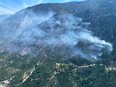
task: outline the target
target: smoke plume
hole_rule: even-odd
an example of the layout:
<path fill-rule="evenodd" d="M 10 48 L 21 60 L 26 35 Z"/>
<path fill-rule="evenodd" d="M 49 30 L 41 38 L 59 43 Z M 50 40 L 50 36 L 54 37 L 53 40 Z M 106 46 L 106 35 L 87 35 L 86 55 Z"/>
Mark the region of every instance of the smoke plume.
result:
<path fill-rule="evenodd" d="M 110 53 L 113 49 L 112 50 L 112 46 L 110 43 L 100 39 L 92 34 L 94 33 L 88 29 L 90 24 L 91 23 L 83 22 L 81 18 L 73 16 L 73 15 L 64 13 L 60 14 L 54 12 L 50 12 L 47 14 L 42 14 L 42 13 L 37 15 L 33 13 L 28 14 L 21 18 L 22 20 L 19 21 L 18 18 L 16 21 L 12 20 L 9 23 L 9 19 L 7 22 L 3 23 L 4 24 L 1 28 L 3 34 L 2 35 L 3 38 L 1 38 L 1 49 L 4 50 L 11 52 L 19 52 L 22 54 L 30 54 L 34 48 L 38 48 L 38 52 L 43 48 L 40 48 L 41 45 L 44 49 L 44 47 L 48 47 L 52 50 L 50 51 L 54 51 L 54 48 L 58 48 L 61 50 L 58 50 L 59 55 L 60 55 L 64 52 L 65 54 L 69 54 L 72 56 L 70 57 L 77 56 L 87 59 L 96 59 L 102 55 L 104 53 Z"/>

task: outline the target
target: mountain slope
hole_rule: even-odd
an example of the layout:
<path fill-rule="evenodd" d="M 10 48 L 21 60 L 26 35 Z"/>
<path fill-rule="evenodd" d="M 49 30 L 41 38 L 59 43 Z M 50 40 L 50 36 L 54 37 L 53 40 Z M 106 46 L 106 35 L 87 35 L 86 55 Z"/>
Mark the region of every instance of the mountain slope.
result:
<path fill-rule="evenodd" d="M 104 41 L 96 37 L 97 36 L 98 36 L 102 39 L 106 39 L 104 40 L 109 41 L 112 43 L 115 43 L 115 34 L 114 36 L 115 29 L 113 28 L 109 28 L 102 23 L 100 23 L 101 19 L 96 20 L 97 18 L 108 14 L 108 13 L 112 14 L 112 12 L 109 12 L 109 8 L 115 8 L 113 3 L 112 2 L 103 0 L 104 1 L 95 1 L 91 0 L 93 1 L 87 1 L 78 3 L 78 2 L 65 3 L 61 4 L 41 4 L 36 6 L 30 7 L 21 11 L 10 17 L 2 23 L 0 27 L 1 31 L 1 44 L 2 48 L 0 49 L 12 52 L 21 52 L 26 49 L 27 53 L 31 54 L 30 53 L 30 50 L 32 50 L 34 45 L 40 49 L 42 49 L 38 47 L 41 46 L 51 48 L 50 46 L 55 46 L 51 49 L 58 48 L 56 47 L 61 48 L 62 45 L 66 48 L 62 49 L 63 50 L 68 49 L 70 53 L 74 53 L 69 55 L 71 55 L 75 56 L 75 54 L 84 58 L 88 58 L 88 57 L 96 59 L 96 57 L 100 56 L 104 53 L 104 49 L 107 52 L 112 51 L 112 47 L 110 43 Z M 92 8 L 91 4 L 95 2 L 95 6 L 96 7 Z M 96 36 L 91 33 L 91 29 L 96 35 Z M 79 51 L 75 53 L 72 52 L 73 51 L 75 50 Z M 112 6 L 105 6 L 109 4 L 112 4 Z M 102 21 L 108 22 L 104 21 L 108 18 L 106 18 Z M 86 37 L 90 38 L 92 39 L 86 39 Z M 108 32 L 108 35 L 106 35 L 106 32 Z M 112 35 L 109 40 L 109 35 L 111 36 Z M 85 49 L 81 48 L 85 46 Z M 96 50 L 95 47 L 99 47 Z M 101 25 L 96 25 L 98 24 L 103 24 Z M 82 44 L 82 47 L 79 45 Z M 111 26 L 108 24 L 107 22 L 108 26 Z M 116 10 L 112 11 L 115 12 L 115 11 Z M 78 47 L 77 48 L 77 49 L 74 48 Z M 108 31 L 110 30 L 111 32 Z M 86 51 L 89 50 L 88 52 Z M 95 49 L 95 54 L 94 52 Z"/>
<path fill-rule="evenodd" d="M 101 87 L 115 87 L 116 79 L 115 65 L 116 49 L 115 42 L 116 44 L 116 40 L 115 20 L 116 16 L 115 12 L 116 12 L 115 0 L 87 0 L 89 1 L 78 2 L 58 3 L 54 3 L 42 4 L 27 8 L 22 10 L 11 16 L 1 23 L 0 24 L 0 82 L 0 86 L 3 85 L 7 87 L 38 87 L 36 86 L 43 87 Z"/>

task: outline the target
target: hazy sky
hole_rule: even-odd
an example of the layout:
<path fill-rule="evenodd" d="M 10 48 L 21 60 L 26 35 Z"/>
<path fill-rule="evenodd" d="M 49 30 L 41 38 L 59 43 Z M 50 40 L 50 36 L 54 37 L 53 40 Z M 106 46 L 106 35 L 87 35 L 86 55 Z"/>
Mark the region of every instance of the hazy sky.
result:
<path fill-rule="evenodd" d="M 83 0 L 0 0 L 0 14 L 12 14 L 17 11 L 27 7 L 42 3 L 59 3 L 63 2 L 76 1 L 85 1 Z"/>

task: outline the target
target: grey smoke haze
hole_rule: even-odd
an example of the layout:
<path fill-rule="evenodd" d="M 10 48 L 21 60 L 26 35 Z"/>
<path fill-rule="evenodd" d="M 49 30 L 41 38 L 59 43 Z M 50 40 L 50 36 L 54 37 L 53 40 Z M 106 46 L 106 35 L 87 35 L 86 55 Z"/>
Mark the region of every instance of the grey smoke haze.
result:
<path fill-rule="evenodd" d="M 20 51 L 20 53 L 25 54 L 24 52 L 29 53 L 30 53 L 34 45 L 35 47 L 41 45 L 44 47 L 50 47 L 52 50 L 53 48 L 54 47 L 60 48 L 64 47 L 69 49 L 70 50 L 65 52 L 72 54 L 70 55 L 73 56 L 77 56 L 88 59 L 96 59 L 100 56 L 105 52 L 110 53 L 113 49 L 112 50 L 112 46 L 110 43 L 103 40 L 101 40 L 97 37 L 92 34 L 94 33 L 87 29 L 87 28 L 90 23 L 85 22 L 85 23 L 83 22 L 81 18 L 73 16 L 74 15 L 68 14 L 59 14 L 52 12 L 47 13 L 49 14 L 41 14 L 35 15 L 37 14 L 32 13 L 29 15 L 25 15 L 18 25 L 15 26 L 17 26 L 14 34 L 10 33 L 7 33 L 8 37 L 7 36 L 7 41 L 2 41 L 4 45 L 1 47 L 8 51 L 12 51 L 15 52 Z M 6 24 L 7 28 L 12 28 L 12 24 L 8 25 L 7 26 Z M 85 25 L 85 27 L 82 26 Z M 4 40 L 3 38 L 2 40 Z"/>

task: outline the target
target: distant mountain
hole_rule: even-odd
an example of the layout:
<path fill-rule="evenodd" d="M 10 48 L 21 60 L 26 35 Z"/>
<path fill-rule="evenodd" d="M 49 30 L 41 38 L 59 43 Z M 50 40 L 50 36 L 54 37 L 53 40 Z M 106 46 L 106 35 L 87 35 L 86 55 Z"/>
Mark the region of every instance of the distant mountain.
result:
<path fill-rule="evenodd" d="M 10 16 L 12 15 L 9 14 L 5 14 L 7 15 L 0 15 L 0 22 L 4 21 L 6 19 Z"/>

